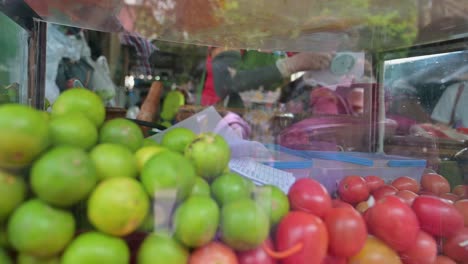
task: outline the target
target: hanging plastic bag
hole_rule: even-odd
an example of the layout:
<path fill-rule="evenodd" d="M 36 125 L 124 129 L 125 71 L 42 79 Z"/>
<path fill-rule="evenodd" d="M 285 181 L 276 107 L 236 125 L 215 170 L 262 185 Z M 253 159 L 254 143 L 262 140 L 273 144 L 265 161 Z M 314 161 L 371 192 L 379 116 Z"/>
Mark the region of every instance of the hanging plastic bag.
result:
<path fill-rule="evenodd" d="M 95 92 L 99 95 L 104 102 L 108 102 L 115 98 L 116 90 L 115 85 L 110 76 L 110 72 L 106 57 L 100 56 L 94 63 L 94 70 L 93 77 L 91 82 L 91 86 Z"/>
<path fill-rule="evenodd" d="M 70 57 L 79 58 L 79 51 L 77 55 L 75 50 L 73 50 L 69 47 L 72 47 L 71 43 L 68 37 L 57 29 L 56 25 L 48 24 L 47 49 L 46 75 L 45 86 L 45 97 L 50 104 L 53 104 L 60 93 L 60 89 L 56 83 L 57 74 L 60 62 L 61 62 L 62 58 L 69 56 Z"/>
<path fill-rule="evenodd" d="M 116 89 L 115 85 L 110 76 L 110 72 L 107 60 L 104 56 L 100 56 L 93 64 L 94 69 L 93 76 L 91 83 L 92 88 L 101 98 L 104 102 L 109 103 L 116 95 Z"/>

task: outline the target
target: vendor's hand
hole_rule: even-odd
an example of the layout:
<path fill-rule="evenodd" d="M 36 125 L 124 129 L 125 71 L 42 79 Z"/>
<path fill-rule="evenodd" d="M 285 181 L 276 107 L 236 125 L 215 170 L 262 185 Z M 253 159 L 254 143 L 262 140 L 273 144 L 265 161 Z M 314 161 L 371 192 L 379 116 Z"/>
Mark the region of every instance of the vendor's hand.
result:
<path fill-rule="evenodd" d="M 276 64 L 279 70 L 284 77 L 287 77 L 294 73 L 302 71 L 317 70 L 321 70 L 329 67 L 333 54 L 329 53 L 321 53 L 303 52 L 295 55 L 291 57 L 279 60 L 278 60 Z"/>

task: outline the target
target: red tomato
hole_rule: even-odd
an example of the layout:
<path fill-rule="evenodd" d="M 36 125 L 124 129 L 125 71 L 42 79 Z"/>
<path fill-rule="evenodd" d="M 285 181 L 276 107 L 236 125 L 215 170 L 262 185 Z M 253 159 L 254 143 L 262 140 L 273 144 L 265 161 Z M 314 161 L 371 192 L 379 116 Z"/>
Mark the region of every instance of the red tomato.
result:
<path fill-rule="evenodd" d="M 423 190 L 422 190 L 418 192 L 418 195 L 435 196 L 437 196 L 437 195 L 431 192 Z"/>
<path fill-rule="evenodd" d="M 321 264 L 347 264 L 347 259 L 342 257 L 333 256 L 331 255 L 327 255 L 325 259 L 323 260 Z"/>
<path fill-rule="evenodd" d="M 439 197 L 450 201 L 454 203 L 455 202 L 460 199 L 460 197 L 452 193 L 444 193 L 446 194 L 441 194 Z"/>
<path fill-rule="evenodd" d="M 459 200 L 454 203 L 455 208 L 461 213 L 464 219 L 464 226 L 467 227 L 468 227 L 468 199 L 461 199 L 463 200 Z"/>
<path fill-rule="evenodd" d="M 291 206 L 292 210 L 301 211 L 313 214 L 321 217 L 325 215 L 327 211 L 331 209 L 331 199 L 329 194 L 325 187 L 320 183 L 310 178 L 301 178 L 294 183 L 291 187 L 288 194 L 289 201 Z"/>
<path fill-rule="evenodd" d="M 189 264 L 214 264 L 218 263 L 229 264 L 238 264 L 237 256 L 232 249 L 225 245 L 219 242 L 211 242 L 211 243 L 196 249 L 191 255 L 189 259 Z"/>
<path fill-rule="evenodd" d="M 468 192 L 467 193 L 468 186 L 462 185 L 458 185 L 453 188 L 452 193 L 460 197 L 465 198 L 467 196 Z"/>
<path fill-rule="evenodd" d="M 403 200 L 404 202 L 410 206 L 411 206 L 414 200 L 418 195 L 415 193 L 411 191 L 407 190 L 397 191 L 396 196 L 397 196 Z"/>
<path fill-rule="evenodd" d="M 438 255 L 434 263 L 435 264 L 458 264 L 455 261 L 444 255 Z"/>
<path fill-rule="evenodd" d="M 277 228 L 276 235 L 276 243 L 278 251 L 284 251 L 290 249 L 298 244 L 302 243 L 303 247 L 299 252 L 282 259 L 281 264 L 297 264 L 320 263 L 322 262 L 327 254 L 328 240 L 328 235 L 326 227 L 322 220 L 317 216 L 307 213 L 299 211 L 291 211 L 282 219 Z"/>
<path fill-rule="evenodd" d="M 385 181 L 381 178 L 377 176 L 371 175 L 369 176 L 367 176 L 363 179 L 365 179 L 370 192 L 372 192 L 382 186 L 385 185 Z"/>
<path fill-rule="evenodd" d="M 414 201 L 412 207 L 418 218 L 422 229 L 430 234 L 438 236 L 446 237 L 451 235 L 463 228 L 464 224 L 463 216 L 458 212 L 454 205 L 443 199 L 433 196 L 419 196 Z"/>
<path fill-rule="evenodd" d="M 396 196 L 387 196 L 376 202 L 374 206 L 368 209 L 368 222 L 369 228 L 377 237 L 381 239 L 396 251 L 401 251 L 408 250 L 415 243 L 419 230 L 419 225 L 417 217 L 411 208 Z"/>
<path fill-rule="evenodd" d="M 369 189 L 366 182 L 363 177 L 357 176 L 347 176 L 340 181 L 338 188 L 338 193 L 341 199 L 346 202 L 353 204 L 356 204 L 363 201 L 367 200 L 369 197 Z"/>
<path fill-rule="evenodd" d="M 364 245 L 367 237 L 367 229 L 365 221 L 359 213 L 355 209 L 341 208 L 333 208 L 325 215 L 324 221 L 328 231 L 329 239 L 328 252 L 335 256 L 344 257 L 350 257 L 358 253 Z"/>
<path fill-rule="evenodd" d="M 422 176 L 421 181 L 421 185 L 424 190 L 427 191 L 431 192 L 437 195 L 441 195 L 441 194 L 450 192 L 450 185 L 447 179 L 440 175 L 436 173 L 427 173 Z"/>
<path fill-rule="evenodd" d="M 427 233 L 423 231 L 419 231 L 415 244 L 411 246 L 408 250 L 400 253 L 400 257 L 405 264 L 433 263 L 435 261 L 437 254 L 437 245 L 435 240 L 432 236 Z"/>
<path fill-rule="evenodd" d="M 443 245 L 443 252 L 445 255 L 458 262 L 464 263 L 468 262 L 468 228 L 464 228 L 457 232 L 452 236 L 448 237 Z"/>
<path fill-rule="evenodd" d="M 342 207 L 354 209 L 354 207 L 348 203 L 345 202 L 339 199 L 333 199 L 332 202 L 332 208 L 344 208 Z"/>
<path fill-rule="evenodd" d="M 391 185 L 398 189 L 400 191 L 404 190 L 408 190 L 413 192 L 415 193 L 419 192 L 420 188 L 419 183 L 414 179 L 406 176 L 402 176 L 392 181 Z"/>
<path fill-rule="evenodd" d="M 400 264 L 402 263 L 397 253 L 381 240 L 373 236 L 368 236 L 365 244 L 361 251 L 357 254 L 349 259 L 348 264 Z"/>
<path fill-rule="evenodd" d="M 262 246 L 259 247 L 255 249 L 239 252 L 237 252 L 237 255 L 239 264 L 277 264 L 277 261 L 268 255 L 264 250 Z M 273 243 L 271 239 L 267 239 L 266 244 L 269 248 L 273 249 L 274 248 Z"/>
<path fill-rule="evenodd" d="M 384 185 L 379 188 L 375 190 L 372 194 L 372 195 L 376 201 L 377 201 L 383 198 L 384 197 L 391 195 L 395 195 L 398 191 L 396 188 L 390 185 Z"/>

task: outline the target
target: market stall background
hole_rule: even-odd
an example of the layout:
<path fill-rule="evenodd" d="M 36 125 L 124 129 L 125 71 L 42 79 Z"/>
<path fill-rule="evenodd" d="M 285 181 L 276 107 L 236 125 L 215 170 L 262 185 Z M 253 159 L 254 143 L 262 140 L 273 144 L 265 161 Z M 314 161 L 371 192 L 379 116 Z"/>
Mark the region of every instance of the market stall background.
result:
<path fill-rule="evenodd" d="M 159 236 L 150 236 L 142 250 L 137 247 L 148 231 L 137 230 L 148 210 L 144 201 L 153 196 L 152 185 L 161 179 L 154 176 L 161 166 L 182 167 L 191 165 L 173 153 L 178 151 L 191 158 L 197 175 L 203 177 L 209 189 L 207 203 L 224 208 L 226 199 L 219 196 L 230 187 L 218 187 L 222 181 L 238 181 L 249 198 L 238 206 L 252 210 L 226 210 L 224 218 L 239 212 L 254 218 L 251 237 L 238 237 L 242 232 L 232 232 L 240 222 L 220 223 L 212 210 L 208 221 L 202 221 L 210 238 L 203 238 L 203 247 L 211 240 L 221 241 L 237 253 L 236 260 L 248 248 L 274 258 L 284 258 L 283 263 L 293 263 L 314 257 L 320 262 L 327 256 L 351 263 L 370 256 L 368 248 L 378 244 L 395 263 L 416 257 L 404 241 L 430 241 L 423 263 L 437 254 L 444 254 L 458 261 L 468 260 L 466 250 L 458 243 L 466 237 L 464 208 L 466 199 L 467 151 L 467 134 L 463 127 L 443 128 L 431 122 L 430 113 L 447 87 L 466 80 L 467 2 L 454 0 L 382 1 L 377 0 L 341 1 L 252 1 L 178 0 L 106 1 L 6 0 L 0 4 L 4 23 L 10 24 L 0 41 L 10 48 L 18 46 L 23 48 L 0 56 L 0 93 L 7 101 L 28 104 L 57 116 L 84 97 L 100 106 L 81 109 L 88 121 L 72 116 L 55 119 L 51 123 L 61 122 L 98 123 L 98 141 L 89 143 L 92 137 L 70 140 L 72 133 L 51 137 L 55 144 L 81 144 L 97 149 L 105 143 L 114 143 L 135 150 L 142 148 L 143 137 L 156 133 L 148 142 L 194 119 L 199 126 L 182 132 L 191 146 L 214 141 L 223 147 L 198 160 L 196 148 L 170 147 L 166 155 L 156 156 L 151 166 L 137 173 L 137 181 L 117 180 L 111 190 L 121 185 L 136 187 L 133 192 L 121 192 L 140 201 L 132 214 L 139 219 L 128 223 L 127 229 L 104 224 L 94 204 L 58 199 L 35 185 L 34 194 L 41 197 L 41 202 L 27 201 L 20 208 L 37 208 L 72 203 L 81 228 L 93 228 L 116 237 L 136 232 L 126 238 L 133 258 L 140 252 L 140 263 L 156 257 L 150 254 L 160 249 L 151 243 L 162 243 Z M 275 60 L 300 51 L 336 51 L 334 60 L 346 64 L 350 56 L 362 64 L 361 74 L 350 82 L 323 83 L 324 75 L 309 73 L 292 78 L 277 92 L 254 89 L 243 96 L 247 107 L 238 109 L 217 106 L 215 113 L 220 115 L 214 129 L 208 127 L 207 109 L 194 105 L 193 94 L 207 51 L 206 46 L 219 46 L 275 55 Z M 379 239 L 376 243 L 366 232 L 360 232 L 360 248 L 346 253 L 324 235 L 334 226 L 318 226 L 317 239 L 323 242 L 314 246 L 304 239 L 302 246 L 285 242 L 291 227 L 302 228 L 295 221 L 302 218 L 304 222 L 328 222 L 320 207 L 297 205 L 295 199 L 305 198 L 309 191 L 325 200 L 340 199 L 363 214 L 353 214 Z M 295 248 L 295 252 L 280 256 L 261 245 L 278 220 L 274 218 L 267 220 L 252 203 L 271 199 L 272 189 L 251 188 L 253 183 L 259 185 L 272 184 L 281 195 L 273 197 L 292 207 L 282 211 L 282 221 L 273 240 L 279 250 Z M 156 198 L 192 215 L 201 211 L 190 211 L 191 199 L 185 200 L 192 172 L 185 170 L 187 178 L 176 178 L 176 194 Z M 163 242 L 184 246 L 176 255 L 182 259 L 195 258 L 200 244 L 181 234 L 196 229 L 175 223 L 175 240 Z M 16 232 L 29 232 L 18 223 L 24 217 L 14 213 L 15 220 L 8 227 L 15 248 L 22 255 L 40 256 L 33 246 L 26 248 Z M 336 114 L 316 114 L 310 105 L 320 96 L 337 104 Z M 243 176 L 225 176 L 226 148 L 221 139 L 203 133 L 214 130 L 224 137 L 232 155 L 229 169 Z M 125 126 L 125 130 L 139 135 L 131 140 L 127 135 L 108 136 L 113 124 Z M 16 105 L 10 109 L 40 119 L 38 112 Z M 107 164 L 97 177 L 106 177 L 121 164 L 111 166 Z M 363 105 L 351 105 L 351 91 L 358 91 Z M 170 218 L 154 218 L 159 228 L 166 229 Z M 146 111 L 145 102 L 152 105 L 149 119 L 137 120 Z M 11 125 L 8 104 L 0 119 Z M 30 153 L 13 153 L 16 161 L 34 154 L 32 147 Z M 37 154 L 42 159 L 55 161 L 51 151 Z M 405 211 L 405 219 L 392 214 L 388 207 Z M 62 191 L 72 185 L 53 186 L 44 181 L 45 187 Z M 362 192 L 348 194 L 349 184 L 356 184 Z M 36 133 L 44 132 L 49 122 L 39 122 Z M 226 136 L 221 132 L 227 127 L 234 129 L 236 136 Z M 438 210 L 424 211 L 424 203 L 438 205 Z M 316 181 L 293 181 L 311 175 Z M 395 224 L 407 232 L 392 232 Z M 401 198 L 380 199 L 387 193 Z M 31 160 L 28 166 L 38 167 L 41 163 Z M 248 160 L 237 159 L 239 153 L 249 156 Z M 211 164 L 208 168 L 200 165 L 200 159 Z M 138 196 L 140 186 L 145 188 L 145 195 Z M 7 142 L 14 133 L 5 135 L 2 142 Z M 49 256 L 61 254 L 63 246 L 55 251 Z M 73 256 L 73 250 L 67 249 L 64 256 Z M 34 179 L 46 176 L 36 171 Z M 377 181 L 381 189 L 375 189 L 372 180 Z M 90 90 L 72 89 L 85 85 Z M 336 64 L 324 71 L 336 71 Z M 18 114 L 19 119 L 29 119 L 27 115 Z M 201 135 L 194 141 L 193 132 Z M 117 213 L 114 220 L 126 215 Z M 93 185 L 93 194 L 99 190 Z"/>

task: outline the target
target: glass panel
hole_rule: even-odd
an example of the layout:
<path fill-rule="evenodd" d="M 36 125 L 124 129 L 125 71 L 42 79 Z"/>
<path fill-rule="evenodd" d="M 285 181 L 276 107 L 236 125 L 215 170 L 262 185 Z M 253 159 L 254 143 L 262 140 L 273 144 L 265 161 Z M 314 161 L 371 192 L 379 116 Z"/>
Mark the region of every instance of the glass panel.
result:
<path fill-rule="evenodd" d="M 136 1 L 110 0 L 97 2 L 90 0 L 57 1 L 49 0 L 25 0 L 42 18 L 48 21 L 61 24 L 106 31 L 114 31 L 125 30 L 138 33 L 149 38 L 156 38 L 169 41 L 218 46 L 227 46 L 241 48 L 288 50 L 292 51 L 303 50 L 334 50 L 355 45 L 365 48 L 376 49 L 406 45 L 413 41 L 417 33 L 418 9 L 416 0 L 404 1 L 356 0 L 350 1 L 344 6 L 340 0 L 326 1 L 288 0 L 249 1 L 245 0 L 228 1 L 200 0 L 152 0 Z"/>
<path fill-rule="evenodd" d="M 414 43 L 426 43 L 464 36 L 468 28 L 466 20 L 468 4 L 462 0 L 399 0 L 393 1 L 371 0 L 350 0 L 344 5 L 342 0 L 287 0 L 237 0 L 233 1 L 215 0 L 107 0 L 103 1 L 87 0 L 60 1 L 52 0 L 25 0 L 41 17 L 50 22 L 104 31 L 119 31 L 124 30 L 138 33 L 146 37 L 176 42 L 240 48 L 299 51 L 304 50 L 331 50 L 355 48 L 378 50 L 408 46 Z"/>
<path fill-rule="evenodd" d="M 442 173 L 445 169 L 452 172 L 445 172 L 453 186 L 463 182 L 463 175 L 459 169 L 464 167 L 466 158 L 465 149 L 468 136 L 466 129 L 468 122 L 467 110 L 468 102 L 468 95 L 464 88 L 468 75 L 468 53 L 465 49 L 464 40 L 457 43 L 445 42 L 423 48 L 416 48 L 405 51 L 403 57 L 399 58 L 386 60 L 383 65 L 383 77 L 382 81 L 385 91 L 385 102 L 387 118 L 394 120 L 397 124 L 396 136 L 388 137 L 385 146 L 386 153 L 395 153 L 427 159 L 430 167 Z M 389 52 L 385 56 L 392 57 L 396 53 Z"/>
<path fill-rule="evenodd" d="M 27 76 L 28 46 L 28 33 L 22 28 L 4 14 L 0 12 L 0 85 L 0 103 L 17 102 L 25 104 L 27 103 L 28 76 Z"/>

